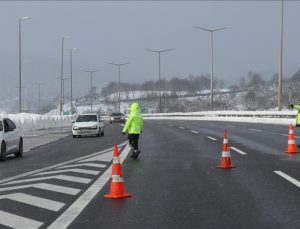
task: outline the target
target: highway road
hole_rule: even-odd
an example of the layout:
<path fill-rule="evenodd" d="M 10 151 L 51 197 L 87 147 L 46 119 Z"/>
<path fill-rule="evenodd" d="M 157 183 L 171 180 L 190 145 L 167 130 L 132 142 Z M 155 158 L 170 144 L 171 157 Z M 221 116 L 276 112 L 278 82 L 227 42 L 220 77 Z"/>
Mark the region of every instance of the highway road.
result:
<path fill-rule="evenodd" d="M 0 164 L 0 228 L 156 228 L 300 228 L 300 153 L 292 156 L 284 154 L 287 143 L 288 126 L 277 125 L 200 121 L 150 120 L 145 122 L 145 128 L 140 140 L 140 148 L 142 152 L 138 160 L 129 159 L 130 153 L 124 145 L 125 138 L 121 133 L 120 124 L 106 125 L 105 136 L 73 139 L 70 135 L 27 152 L 23 158 L 12 158 Z M 103 197 L 109 190 L 109 182 L 105 183 L 108 178 L 113 144 L 119 144 L 126 189 L 133 197 L 124 199 L 112 200 Z M 236 168 L 228 170 L 223 170 L 216 168 L 220 161 L 223 138 L 223 133 L 226 128 L 230 142 L 232 161 Z M 296 142 L 300 144 L 300 130 L 295 128 Z"/>

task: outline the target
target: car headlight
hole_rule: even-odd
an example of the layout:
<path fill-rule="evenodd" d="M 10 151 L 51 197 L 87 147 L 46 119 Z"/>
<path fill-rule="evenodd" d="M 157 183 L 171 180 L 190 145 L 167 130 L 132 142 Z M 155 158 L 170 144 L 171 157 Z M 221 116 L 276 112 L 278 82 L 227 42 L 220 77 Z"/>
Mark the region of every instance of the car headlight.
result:
<path fill-rule="evenodd" d="M 99 126 L 95 125 L 90 128 L 92 129 L 97 129 L 98 127 Z"/>
<path fill-rule="evenodd" d="M 80 128 L 76 126 L 75 127 L 74 125 L 73 130 L 78 130 Z"/>
<path fill-rule="evenodd" d="M 114 120 L 113 116 L 112 118 L 111 116 L 111 120 Z"/>

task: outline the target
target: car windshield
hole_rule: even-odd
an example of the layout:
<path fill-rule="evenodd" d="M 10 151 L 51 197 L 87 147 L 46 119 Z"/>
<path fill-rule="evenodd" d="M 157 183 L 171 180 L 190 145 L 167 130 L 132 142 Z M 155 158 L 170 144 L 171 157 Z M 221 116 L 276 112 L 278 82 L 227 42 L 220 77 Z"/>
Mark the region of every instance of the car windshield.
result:
<path fill-rule="evenodd" d="M 112 113 L 111 116 L 123 116 L 123 114 L 121 113 Z"/>
<path fill-rule="evenodd" d="M 97 116 L 95 115 L 81 115 L 77 118 L 76 122 L 97 122 Z"/>

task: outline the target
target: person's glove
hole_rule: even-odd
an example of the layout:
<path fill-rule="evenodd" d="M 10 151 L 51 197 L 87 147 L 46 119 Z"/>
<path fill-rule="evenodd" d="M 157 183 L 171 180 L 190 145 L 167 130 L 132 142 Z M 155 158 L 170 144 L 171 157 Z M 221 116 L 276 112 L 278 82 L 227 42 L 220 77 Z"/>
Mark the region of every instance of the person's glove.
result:
<path fill-rule="evenodd" d="M 295 106 L 292 104 L 289 106 L 292 108 Z"/>
<path fill-rule="evenodd" d="M 122 132 L 123 135 L 125 135 L 125 132 Z"/>

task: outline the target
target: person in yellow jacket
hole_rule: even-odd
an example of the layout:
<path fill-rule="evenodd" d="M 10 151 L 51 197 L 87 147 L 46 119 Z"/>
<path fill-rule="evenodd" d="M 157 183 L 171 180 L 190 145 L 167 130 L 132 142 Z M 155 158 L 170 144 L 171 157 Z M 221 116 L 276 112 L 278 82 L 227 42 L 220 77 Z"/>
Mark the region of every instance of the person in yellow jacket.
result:
<path fill-rule="evenodd" d="M 131 147 L 133 151 L 132 155 L 130 156 L 136 160 L 140 152 L 138 145 L 139 135 L 142 133 L 143 129 L 143 120 L 138 103 L 132 103 L 130 109 L 130 113 L 125 125 L 123 129 L 123 135 L 125 135 L 125 132 L 128 132 L 128 142 Z"/>
<path fill-rule="evenodd" d="M 291 104 L 290 106 L 294 109 L 298 110 L 298 113 L 296 122 L 296 126 L 299 127 L 300 127 L 300 105 L 298 104 L 299 105 L 295 105 Z"/>

